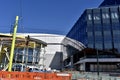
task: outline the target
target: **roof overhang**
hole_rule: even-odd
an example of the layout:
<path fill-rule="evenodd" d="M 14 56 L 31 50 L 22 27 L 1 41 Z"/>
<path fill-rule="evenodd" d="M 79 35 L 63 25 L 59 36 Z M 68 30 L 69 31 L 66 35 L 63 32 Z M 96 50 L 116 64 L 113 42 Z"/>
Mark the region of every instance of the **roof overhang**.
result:
<path fill-rule="evenodd" d="M 33 38 L 29 38 L 30 41 L 32 41 L 45 45 L 43 46 L 47 46 L 47 43 L 41 40 L 40 40 Z M 26 36 L 26 38 L 27 38 L 27 37 Z"/>

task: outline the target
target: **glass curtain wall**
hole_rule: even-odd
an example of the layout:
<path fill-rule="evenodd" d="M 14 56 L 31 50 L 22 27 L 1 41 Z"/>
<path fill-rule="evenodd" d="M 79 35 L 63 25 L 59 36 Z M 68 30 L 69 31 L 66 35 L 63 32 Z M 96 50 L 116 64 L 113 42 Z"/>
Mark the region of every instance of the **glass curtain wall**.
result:
<path fill-rule="evenodd" d="M 101 49 L 102 51 L 102 49 L 106 50 L 110 50 L 115 49 L 117 51 L 119 50 L 120 46 L 120 35 L 119 37 L 120 33 L 120 29 L 119 16 L 120 12 L 119 14 L 120 7 L 118 10 L 118 7 L 104 7 L 104 8 L 88 9 L 87 12 L 87 31 L 88 43 L 88 47 L 91 48 Z"/>
<path fill-rule="evenodd" d="M 118 7 L 113 7 L 109 9 L 111 10 L 110 11 L 111 15 L 110 13 L 111 17 L 111 21 L 112 29 L 113 41 L 113 45 L 114 51 L 120 51 L 119 48 L 120 50 L 120 29 L 119 16 L 119 11 Z"/>
<path fill-rule="evenodd" d="M 103 50 L 111 50 L 115 52 L 120 52 L 120 35 L 119 37 L 120 33 L 120 7 L 118 6 L 114 6 L 110 7 L 103 7 L 91 9 L 88 9 L 85 11 L 84 12 L 78 20 L 70 31 L 67 35 L 67 37 L 69 37 L 73 39 L 77 40 L 83 43 L 86 47 L 91 48 L 93 48 Z"/>
<path fill-rule="evenodd" d="M 88 44 L 87 46 L 90 48 L 94 48 L 94 37 L 93 33 L 94 35 L 93 29 L 94 31 L 93 22 L 93 16 L 92 11 L 93 10 L 89 9 L 87 11 L 87 26 L 86 24 L 87 28 L 87 36 L 88 40 L 87 38 L 88 42 L 87 40 Z"/>
<path fill-rule="evenodd" d="M 27 48 L 29 49 L 25 48 L 16 48 L 15 50 L 15 54 L 14 59 L 17 64 L 17 62 L 21 63 L 25 63 L 27 61 L 28 64 L 37 63 L 38 63 L 38 62 L 40 59 L 39 54 L 40 56 L 40 49 L 36 48 L 35 49 L 33 48 Z M 28 52 L 27 53 L 27 51 L 28 51 Z"/>
<path fill-rule="evenodd" d="M 95 43 L 94 48 L 99 49 L 103 49 L 103 40 L 102 31 L 101 18 L 100 9 L 93 9 L 93 21 L 94 27 L 93 25 L 94 29 L 93 28 L 94 32 L 93 30 L 94 34 L 94 39 Z"/>
<path fill-rule="evenodd" d="M 104 42 L 103 40 L 104 44 L 105 45 L 103 45 L 105 50 L 112 49 L 112 33 L 111 26 L 110 17 L 109 8 L 104 8 L 100 9 L 102 10 L 102 17 L 103 31 L 103 36 Z"/>

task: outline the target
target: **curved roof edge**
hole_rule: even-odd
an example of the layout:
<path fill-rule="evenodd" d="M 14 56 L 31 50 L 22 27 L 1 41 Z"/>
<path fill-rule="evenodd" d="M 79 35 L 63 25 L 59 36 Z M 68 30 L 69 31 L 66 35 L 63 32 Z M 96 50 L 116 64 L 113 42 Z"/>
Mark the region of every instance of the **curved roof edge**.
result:
<path fill-rule="evenodd" d="M 86 48 L 86 46 L 80 42 L 75 40 L 68 37 L 65 37 L 63 41 L 64 45 L 69 45 L 79 50 L 80 51 L 85 48 Z"/>
<path fill-rule="evenodd" d="M 29 35 L 27 34 L 32 35 L 37 35 L 35 36 L 39 35 L 43 35 L 48 36 L 46 35 L 51 36 L 58 36 L 65 37 L 65 35 L 54 34 L 42 33 L 17 33 L 17 35 Z"/>

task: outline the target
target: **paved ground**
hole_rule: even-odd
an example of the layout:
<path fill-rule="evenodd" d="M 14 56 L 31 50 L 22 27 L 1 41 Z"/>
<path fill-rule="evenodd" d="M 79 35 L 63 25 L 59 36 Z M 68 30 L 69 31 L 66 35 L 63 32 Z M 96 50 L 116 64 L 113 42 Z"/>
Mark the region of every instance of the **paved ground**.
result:
<path fill-rule="evenodd" d="M 100 73 L 99 75 L 95 72 L 81 72 L 75 71 L 71 71 L 68 73 L 72 73 L 72 80 L 120 80 L 120 73 L 113 73 L 112 72 L 113 76 L 108 75 L 111 73 Z"/>

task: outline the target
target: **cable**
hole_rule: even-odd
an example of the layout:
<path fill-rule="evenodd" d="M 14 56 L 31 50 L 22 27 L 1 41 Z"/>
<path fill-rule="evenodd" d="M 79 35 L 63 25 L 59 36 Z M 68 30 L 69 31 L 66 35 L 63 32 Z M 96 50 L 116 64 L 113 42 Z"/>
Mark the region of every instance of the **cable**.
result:
<path fill-rule="evenodd" d="M 24 33 L 24 29 L 23 22 L 23 12 L 22 5 L 23 1 L 21 0 L 20 1 L 20 26 L 22 29 L 22 31 L 20 32 Z"/>
<path fill-rule="evenodd" d="M 23 27 L 23 12 L 22 12 L 22 0 L 19 0 L 18 3 L 19 3 L 19 9 L 18 10 L 19 10 L 19 25 L 20 27 L 17 28 L 21 28 L 22 31 L 21 32 L 24 33 L 24 27 Z M 13 33 L 14 25 L 13 24 L 11 25 L 9 33 L 10 32 L 11 35 Z M 20 30 L 20 29 L 19 30 Z"/>

